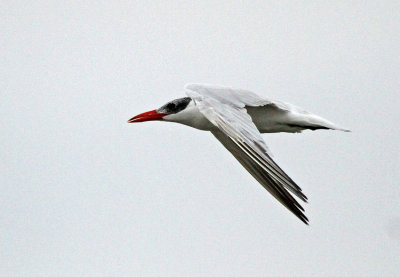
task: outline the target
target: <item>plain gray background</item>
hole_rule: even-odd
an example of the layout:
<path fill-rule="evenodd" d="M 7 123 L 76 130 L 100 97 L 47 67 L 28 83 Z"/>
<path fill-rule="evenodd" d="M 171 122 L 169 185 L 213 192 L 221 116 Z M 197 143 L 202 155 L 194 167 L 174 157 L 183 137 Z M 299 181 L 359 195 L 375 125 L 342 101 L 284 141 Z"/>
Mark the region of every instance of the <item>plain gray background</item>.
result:
<path fill-rule="evenodd" d="M 397 1 L 208 1 L 197 1 L 1 1 L 0 71 L 1 161 L 0 189 L 0 276 L 396 276 L 400 267 L 400 129 L 400 5 Z M 183 85 L 189 82 L 204 82 L 248 89 L 264 96 L 293 103 L 352 130 L 348 133 L 329 131 L 263 135 L 276 160 L 303 189 L 310 200 L 305 207 L 311 226 L 305 226 L 267 193 L 209 133 L 170 123 L 127 124 L 126 120 L 139 113 L 156 108 L 170 100 L 184 96 Z"/>

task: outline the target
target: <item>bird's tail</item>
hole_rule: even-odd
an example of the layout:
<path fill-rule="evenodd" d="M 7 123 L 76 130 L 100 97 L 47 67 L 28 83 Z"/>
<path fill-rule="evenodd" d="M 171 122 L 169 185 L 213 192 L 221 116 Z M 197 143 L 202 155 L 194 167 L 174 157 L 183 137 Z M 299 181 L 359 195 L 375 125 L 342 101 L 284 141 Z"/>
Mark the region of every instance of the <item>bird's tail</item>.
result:
<path fill-rule="evenodd" d="M 338 130 L 346 132 L 350 132 L 350 130 L 346 128 L 340 126 L 321 117 L 313 114 L 309 114 L 311 115 L 307 115 L 307 118 L 304 120 L 308 123 L 307 124 L 308 129 L 313 129 L 311 130 L 320 129 L 325 129 Z"/>

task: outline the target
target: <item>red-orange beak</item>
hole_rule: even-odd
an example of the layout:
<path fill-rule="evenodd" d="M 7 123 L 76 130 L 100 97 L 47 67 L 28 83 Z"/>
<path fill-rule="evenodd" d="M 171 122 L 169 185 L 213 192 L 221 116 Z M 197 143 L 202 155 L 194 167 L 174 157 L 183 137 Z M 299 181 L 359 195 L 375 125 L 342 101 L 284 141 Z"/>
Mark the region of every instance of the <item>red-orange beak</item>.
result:
<path fill-rule="evenodd" d="M 167 114 L 162 113 L 158 113 L 156 110 L 152 110 L 152 111 L 145 112 L 135 116 L 127 121 L 128 123 L 132 123 L 148 121 L 158 120 L 162 120 L 163 117 L 167 115 Z"/>

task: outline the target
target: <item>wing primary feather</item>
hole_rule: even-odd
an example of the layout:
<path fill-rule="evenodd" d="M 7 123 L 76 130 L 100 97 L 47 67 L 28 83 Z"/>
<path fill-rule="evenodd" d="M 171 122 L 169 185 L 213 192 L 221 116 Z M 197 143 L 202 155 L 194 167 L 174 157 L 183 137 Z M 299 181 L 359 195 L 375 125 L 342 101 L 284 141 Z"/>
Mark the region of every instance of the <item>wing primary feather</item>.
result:
<path fill-rule="evenodd" d="M 267 191 L 271 193 L 274 197 L 297 217 L 303 222 L 308 225 L 308 219 L 302 211 L 304 210 L 298 202 L 285 190 L 283 186 L 272 179 L 261 165 L 256 161 L 248 153 L 244 148 L 240 147 L 238 143 L 235 142 L 235 140 L 218 131 L 212 133 L 242 165 Z"/>
<path fill-rule="evenodd" d="M 294 190 L 299 191 L 303 190 L 282 170 L 271 158 L 270 158 L 268 154 L 264 149 L 265 145 L 261 145 L 256 141 L 254 142 L 260 152 L 261 153 L 267 155 L 270 161 L 266 161 L 264 158 L 269 168 L 270 166 L 271 170 L 274 170 L 277 175 L 281 175 L 283 180 L 289 187 L 292 186 Z M 217 116 L 219 120 L 218 122 L 219 128 L 224 129 L 230 134 L 234 134 L 236 131 L 230 124 L 226 122 L 226 121 L 222 116 L 218 115 Z M 302 200 L 306 201 L 307 197 L 303 194 L 304 195 L 300 198 L 305 198 Z M 243 120 L 242 118 L 238 117 L 239 120 Z"/>
<path fill-rule="evenodd" d="M 278 174 L 274 175 L 273 172 L 271 174 L 270 172 L 270 177 L 280 183 L 305 202 L 307 202 L 307 198 L 301 191 L 297 185 L 293 183 L 290 183 L 281 176 Z M 257 152 L 252 152 L 250 147 L 245 143 L 243 143 L 244 147 L 246 147 L 251 154 L 256 159 L 262 164 L 260 164 L 268 173 L 270 168 L 268 163 Z"/>
<path fill-rule="evenodd" d="M 275 167 L 270 164 L 272 159 L 267 160 L 258 153 L 252 149 L 249 145 L 242 140 L 230 137 L 236 143 L 236 141 L 241 141 L 243 148 L 244 146 L 247 150 L 246 152 L 250 154 L 254 157 L 254 160 L 261 164 L 259 165 L 264 168 L 267 172 L 270 172 L 271 177 L 281 183 L 293 193 L 301 199 L 307 203 L 307 197 L 301 192 L 301 188 L 290 179 L 285 179 L 285 177 L 280 174 L 284 170 L 277 171 Z M 218 127 L 222 129 L 227 129 L 231 127 L 226 124 L 222 119 Z M 268 155 L 267 153 L 263 153 L 264 155 Z"/>
<path fill-rule="evenodd" d="M 282 184 L 271 175 L 264 174 L 269 178 L 267 179 L 272 179 L 279 182 L 277 183 L 279 184 L 272 182 L 271 183 L 275 184 L 276 189 L 277 189 L 290 200 L 290 203 L 294 203 L 294 205 L 303 211 L 304 211 L 304 208 L 288 193 L 283 189 Z M 264 168 L 263 168 L 262 164 L 257 161 L 257 157 L 254 156 L 252 152 L 248 151 L 244 145 L 239 142 L 238 141 L 238 146 L 254 161 L 264 170 L 266 169 Z M 260 171 L 263 173 L 264 173 L 264 171 Z M 233 141 L 236 143 L 234 140 Z"/>

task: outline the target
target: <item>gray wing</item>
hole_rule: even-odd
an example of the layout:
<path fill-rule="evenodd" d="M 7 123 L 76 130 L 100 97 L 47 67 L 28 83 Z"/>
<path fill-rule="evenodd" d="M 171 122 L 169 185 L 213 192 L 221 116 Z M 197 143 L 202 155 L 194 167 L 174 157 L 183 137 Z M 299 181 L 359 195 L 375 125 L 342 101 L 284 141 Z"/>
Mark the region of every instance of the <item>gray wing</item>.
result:
<path fill-rule="evenodd" d="M 195 85 L 198 87 L 190 87 L 186 86 L 186 92 L 193 100 L 202 114 L 218 128 L 213 134 L 253 176 L 256 180 L 280 202 L 305 223 L 308 224 L 308 218 L 303 214 L 304 209 L 300 205 L 288 191 L 288 190 L 304 201 L 308 200 L 302 192 L 301 189 L 272 159 L 268 153 L 268 149 L 260 134 L 244 107 L 262 101 L 256 94 L 246 95 L 246 92 L 235 94 L 236 90 L 231 90 L 230 94 L 219 93 L 208 89 L 203 90 L 201 85 Z"/>
<path fill-rule="evenodd" d="M 205 97 L 209 97 L 214 99 L 220 102 L 238 107 L 243 107 L 247 106 L 252 107 L 256 107 L 268 105 L 272 105 L 281 110 L 288 111 L 294 110 L 298 112 L 303 112 L 303 110 L 291 104 L 258 96 L 258 95 L 250 91 L 241 89 L 235 89 L 227 87 L 213 85 L 203 84 L 187 84 L 185 87 L 186 93 L 195 92 Z"/>

